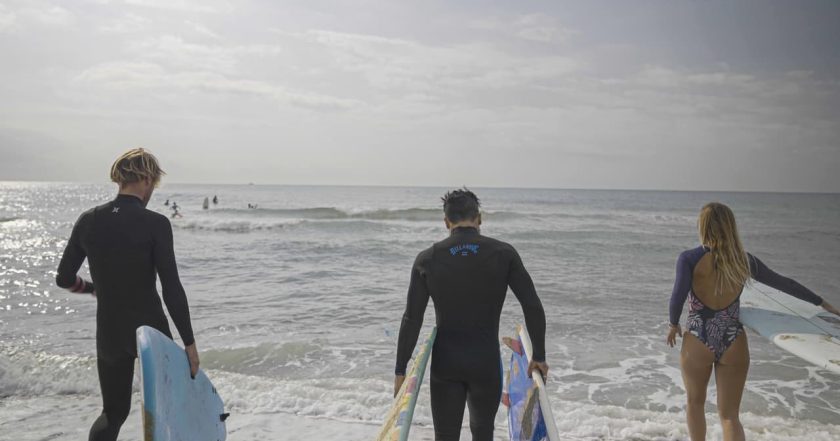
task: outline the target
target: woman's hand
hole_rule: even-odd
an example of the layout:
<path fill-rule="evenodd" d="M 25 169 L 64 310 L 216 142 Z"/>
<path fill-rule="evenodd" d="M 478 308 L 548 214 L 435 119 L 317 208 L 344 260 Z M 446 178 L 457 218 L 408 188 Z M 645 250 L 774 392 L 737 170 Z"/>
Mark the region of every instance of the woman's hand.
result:
<path fill-rule="evenodd" d="M 677 325 L 670 324 L 669 328 L 669 332 L 667 338 L 667 343 L 670 347 L 674 347 L 676 345 L 676 341 L 677 337 L 681 337 L 682 333 L 681 326 Z"/>
<path fill-rule="evenodd" d="M 822 308 L 827 311 L 836 315 L 840 316 L 840 311 L 836 308 L 827 302 L 827 301 L 823 300 L 823 302 L 821 305 Z"/>

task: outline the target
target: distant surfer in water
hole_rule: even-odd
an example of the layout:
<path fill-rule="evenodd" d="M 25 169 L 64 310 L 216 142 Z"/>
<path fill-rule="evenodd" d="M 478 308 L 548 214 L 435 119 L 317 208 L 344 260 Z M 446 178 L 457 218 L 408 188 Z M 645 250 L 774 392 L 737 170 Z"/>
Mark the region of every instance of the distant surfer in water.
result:
<path fill-rule="evenodd" d="M 173 202 L 171 208 L 172 212 L 171 217 L 172 219 L 184 217 L 180 214 L 179 207 L 176 202 Z"/>
<path fill-rule="evenodd" d="M 215 194 L 212 200 L 213 204 L 216 205 L 218 204 L 218 198 Z"/>
<path fill-rule="evenodd" d="M 725 204 L 711 203 L 702 208 L 698 222 L 701 246 L 684 252 L 678 258 L 676 279 L 670 302 L 670 327 L 666 343 L 673 348 L 679 335 L 683 340 L 681 355 L 681 367 L 687 395 L 687 423 L 691 441 L 704 441 L 706 436 L 705 405 L 707 386 L 713 370 L 716 378 L 718 411 L 721 421 L 724 441 L 742 441 L 746 438 L 739 417 L 739 409 L 749 366 L 749 354 L 746 334 L 739 319 L 741 291 L 751 278 L 792 296 L 819 306 L 832 313 L 840 315 L 837 309 L 804 286 L 771 270 L 759 259 L 743 250 L 732 211 Z M 686 333 L 682 332 L 679 322 L 685 300 L 690 299 Z"/>
<path fill-rule="evenodd" d="M 470 405 L 470 427 L 474 441 L 492 441 L 495 419 L 502 391 L 502 373 L 499 339 L 499 320 L 508 287 L 512 289 L 523 309 L 526 325 L 533 342 L 533 360 L 528 369 L 530 374 L 535 370 L 545 377 L 549 369 L 545 361 L 545 314 L 532 281 L 518 253 L 511 245 L 480 234 L 481 217 L 479 198 L 466 188 L 448 192 L 443 198 L 444 222 L 451 235 L 418 254 L 412 268 L 407 303 L 399 333 L 395 374 L 395 396 L 405 379 L 406 368 L 419 336 L 428 300 L 433 300 L 438 331 L 432 354 L 430 384 L 432 412 L 436 441 L 459 440 L 465 405 Z"/>
<path fill-rule="evenodd" d="M 187 299 L 180 281 L 174 254 L 172 229 L 167 217 L 145 208 L 164 173 L 155 157 L 143 149 L 133 149 L 118 158 L 111 168 L 111 180 L 119 185 L 119 192 L 114 200 L 84 212 L 74 226 L 57 271 L 56 284 L 73 292 L 93 294 L 97 300 L 96 346 L 98 371 L 104 409 L 91 428 L 89 441 L 116 441 L 121 426 L 129 414 L 136 356 L 135 330 L 142 325 L 150 326 L 172 337 L 156 286 L 156 275 L 160 278 L 163 300 L 184 344 L 192 376 L 198 372 L 199 360 L 192 329 Z M 86 281 L 77 274 L 86 257 L 88 261 L 93 281 Z"/>

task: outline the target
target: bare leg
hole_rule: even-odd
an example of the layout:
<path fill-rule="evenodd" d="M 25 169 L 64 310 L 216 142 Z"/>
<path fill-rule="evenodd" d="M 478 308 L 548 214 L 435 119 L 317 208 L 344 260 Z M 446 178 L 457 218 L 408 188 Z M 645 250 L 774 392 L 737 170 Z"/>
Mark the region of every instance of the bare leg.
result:
<path fill-rule="evenodd" d="M 681 351 L 681 362 L 682 374 L 687 395 L 687 407 L 686 414 L 689 433 L 692 441 L 704 441 L 706 434 L 705 407 L 706 393 L 714 362 L 714 354 L 698 339 L 693 335 L 687 332 L 683 335 L 683 343 Z"/>
<path fill-rule="evenodd" d="M 744 431 L 739 419 L 739 410 L 750 362 L 748 344 L 745 332 L 742 332 L 727 350 L 715 366 L 715 374 L 717 386 L 718 402 L 718 410 L 722 425 L 724 441 L 745 441 Z"/>

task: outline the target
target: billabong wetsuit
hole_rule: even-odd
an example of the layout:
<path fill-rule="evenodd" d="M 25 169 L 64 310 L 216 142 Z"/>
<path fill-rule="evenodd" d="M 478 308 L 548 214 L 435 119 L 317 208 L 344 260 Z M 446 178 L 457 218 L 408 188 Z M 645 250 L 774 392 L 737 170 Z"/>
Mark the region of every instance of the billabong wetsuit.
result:
<path fill-rule="evenodd" d="M 433 300 L 438 330 L 432 353 L 430 382 L 432 411 L 436 440 L 459 439 L 465 403 L 470 407 L 470 426 L 474 440 L 491 440 L 502 389 L 502 376 L 499 337 L 499 321 L 508 286 L 512 289 L 523 309 L 526 325 L 533 342 L 533 360 L 545 361 L 545 314 L 531 279 L 515 249 L 510 245 L 482 235 L 474 228 L 456 228 L 448 238 L 435 244 L 418 255 L 412 269 L 406 309 L 403 317 L 399 335 L 395 374 L 405 375 L 407 365 L 416 344 L 429 298 Z"/>
<path fill-rule="evenodd" d="M 96 332 L 98 372 L 103 400 L 103 412 L 91 428 L 90 440 L 116 440 L 121 425 L 129 413 L 136 348 L 135 331 L 140 325 L 148 325 L 172 337 L 156 286 L 156 273 L 160 277 L 164 301 L 185 345 L 194 343 L 186 295 L 179 279 L 174 253 L 171 225 L 165 216 L 145 209 L 140 199 L 134 196 L 120 194 L 112 201 L 87 211 L 80 216 L 73 229 L 59 266 L 56 281 L 58 286 L 78 292 L 94 292 L 97 299 L 97 325 Z M 93 283 L 82 280 L 77 273 L 85 258 L 88 259 Z"/>
<path fill-rule="evenodd" d="M 681 253 L 677 263 L 677 275 L 670 302 L 670 323 L 678 326 L 684 303 L 689 298 L 689 314 L 686 326 L 688 331 L 702 342 L 714 353 L 716 362 L 743 331 L 743 326 L 739 320 L 740 308 L 740 295 L 727 307 L 716 311 L 703 304 L 693 291 L 692 286 L 694 271 L 699 261 L 709 252 L 708 248 L 701 246 Z M 770 269 L 759 259 L 748 253 L 748 261 L 752 278 L 762 283 L 799 299 L 818 305 L 822 305 L 823 299 L 799 283 L 776 273 Z"/>

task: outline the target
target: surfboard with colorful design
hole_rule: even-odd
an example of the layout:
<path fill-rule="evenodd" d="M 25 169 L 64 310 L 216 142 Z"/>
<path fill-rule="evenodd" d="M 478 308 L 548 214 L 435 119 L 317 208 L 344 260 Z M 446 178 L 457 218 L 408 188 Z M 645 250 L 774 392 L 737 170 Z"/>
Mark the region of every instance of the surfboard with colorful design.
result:
<path fill-rule="evenodd" d="M 406 378 L 394 400 L 394 404 L 387 414 L 385 421 L 376 440 L 381 441 L 407 441 L 417 400 L 436 335 L 436 328 L 433 328 L 430 334 L 416 356 L 413 365 L 407 373 Z"/>
<path fill-rule="evenodd" d="M 513 441 L 555 441 L 559 438 L 544 383 L 540 375 L 535 375 L 529 379 L 527 371 L 532 352 L 531 341 L 526 329 L 519 324 L 515 338 L 506 337 L 502 340 L 513 351 L 502 400 L 509 409 L 508 413 L 509 439 Z"/>

